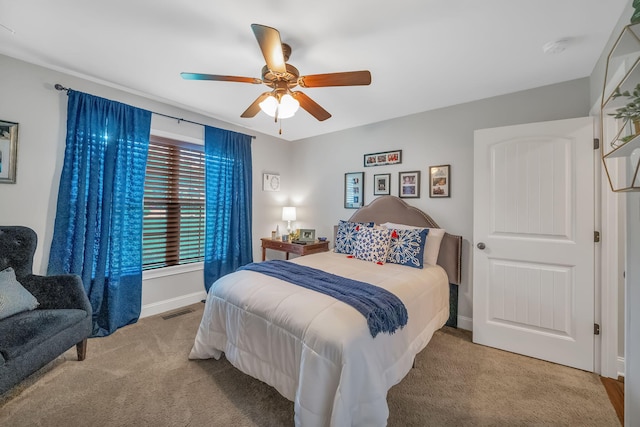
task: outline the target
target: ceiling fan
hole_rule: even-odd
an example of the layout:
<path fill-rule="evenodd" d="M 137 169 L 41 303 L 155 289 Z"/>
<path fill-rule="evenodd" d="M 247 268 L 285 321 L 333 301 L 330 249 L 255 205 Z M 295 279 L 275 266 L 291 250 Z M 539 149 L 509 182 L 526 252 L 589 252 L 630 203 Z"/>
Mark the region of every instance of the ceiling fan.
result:
<path fill-rule="evenodd" d="M 189 80 L 206 80 L 260 84 L 264 84 L 273 90 L 263 93 L 242 113 L 241 118 L 253 118 L 261 109 L 276 120 L 293 116 L 298 108 L 302 107 L 319 121 L 323 121 L 331 117 L 331 114 L 301 91 L 291 91 L 297 86 L 305 88 L 341 86 L 370 85 L 372 76 L 368 70 L 300 76 L 298 70 L 287 62 L 291 53 L 291 47 L 281 42 L 279 31 L 274 28 L 257 24 L 251 24 L 252 29 L 260 47 L 266 63 L 262 70 L 262 79 L 257 78 L 181 72 L 182 78 Z"/>

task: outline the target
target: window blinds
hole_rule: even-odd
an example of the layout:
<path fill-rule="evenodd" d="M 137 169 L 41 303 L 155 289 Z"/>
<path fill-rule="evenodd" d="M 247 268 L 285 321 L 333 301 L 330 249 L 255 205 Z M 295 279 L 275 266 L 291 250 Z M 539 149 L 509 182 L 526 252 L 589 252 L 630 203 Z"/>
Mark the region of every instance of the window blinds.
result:
<path fill-rule="evenodd" d="M 151 269 L 203 261 L 204 257 L 205 219 L 205 196 L 204 147 L 199 145 L 176 141 L 152 135 L 150 140 L 144 191 L 143 244 L 143 269 Z"/>

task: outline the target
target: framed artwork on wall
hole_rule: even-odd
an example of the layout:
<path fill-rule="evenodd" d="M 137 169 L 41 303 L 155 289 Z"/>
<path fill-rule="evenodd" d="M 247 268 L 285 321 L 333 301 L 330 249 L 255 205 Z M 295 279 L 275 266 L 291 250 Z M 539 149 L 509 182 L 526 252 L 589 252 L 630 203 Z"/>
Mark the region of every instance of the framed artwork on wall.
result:
<path fill-rule="evenodd" d="M 357 209 L 363 206 L 364 196 L 364 172 L 353 172 L 349 173 L 345 173 L 344 207 L 348 209 Z"/>
<path fill-rule="evenodd" d="M 0 120 L 0 183 L 5 183 L 16 184 L 16 179 L 17 151 L 18 129 L 18 123 Z"/>
<path fill-rule="evenodd" d="M 378 174 L 374 176 L 374 195 L 390 195 L 390 184 L 391 174 Z"/>
<path fill-rule="evenodd" d="M 399 172 L 399 198 L 420 198 L 420 171 L 411 171 L 407 172 Z"/>
<path fill-rule="evenodd" d="M 433 198 L 440 197 L 450 197 L 451 190 L 450 173 L 450 165 L 440 165 L 436 166 L 430 166 L 429 171 L 429 183 L 430 191 L 429 196 Z"/>
<path fill-rule="evenodd" d="M 263 176 L 263 191 L 280 191 L 280 177 L 278 174 L 274 174 L 265 173 Z"/>
<path fill-rule="evenodd" d="M 396 150 L 392 151 L 366 154 L 364 156 L 364 167 L 398 164 L 402 163 L 401 162 L 402 150 Z"/>

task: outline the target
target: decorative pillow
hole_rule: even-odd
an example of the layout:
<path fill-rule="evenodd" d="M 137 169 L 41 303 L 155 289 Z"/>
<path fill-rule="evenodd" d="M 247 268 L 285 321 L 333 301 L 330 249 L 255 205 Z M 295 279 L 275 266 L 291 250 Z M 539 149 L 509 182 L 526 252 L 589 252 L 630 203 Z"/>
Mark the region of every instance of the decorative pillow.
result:
<path fill-rule="evenodd" d="M 436 265 L 439 253 L 441 243 L 445 233 L 445 229 L 437 228 L 417 227 L 403 224 L 399 224 L 387 222 L 380 225 L 389 228 L 402 230 L 411 229 L 428 229 L 429 231 L 425 246 L 424 257 L 424 262 L 431 265 Z"/>
<path fill-rule="evenodd" d="M 363 227 L 357 234 L 354 254 L 355 258 L 380 264 L 384 264 L 387 258 L 391 232 L 389 229 L 381 228 L 377 228 Z"/>
<path fill-rule="evenodd" d="M 401 230 L 391 229 L 389 249 L 387 257 L 387 262 L 423 269 L 424 259 L 425 244 L 427 241 L 427 235 L 430 229 L 417 229 Z"/>
<path fill-rule="evenodd" d="M 0 320 L 21 312 L 35 309 L 39 304 L 35 297 L 16 280 L 15 271 L 10 267 L 0 272 Z"/>
<path fill-rule="evenodd" d="M 372 222 L 364 223 L 352 222 L 340 220 L 338 226 L 334 251 L 337 253 L 342 253 L 350 255 L 354 254 L 354 249 L 357 235 L 359 230 L 366 227 L 373 227 L 374 223 Z"/>

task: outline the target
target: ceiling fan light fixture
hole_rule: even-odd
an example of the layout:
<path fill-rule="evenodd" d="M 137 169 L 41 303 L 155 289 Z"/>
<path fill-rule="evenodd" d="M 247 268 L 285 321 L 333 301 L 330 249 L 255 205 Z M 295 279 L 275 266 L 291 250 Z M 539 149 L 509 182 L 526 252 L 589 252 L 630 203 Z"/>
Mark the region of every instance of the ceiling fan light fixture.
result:
<path fill-rule="evenodd" d="M 271 117 L 276 117 L 276 113 L 279 119 L 292 118 L 299 108 L 299 102 L 289 94 L 286 94 L 281 96 L 279 101 L 279 103 L 275 95 L 269 95 L 266 99 L 259 103 L 260 108 L 263 112 Z"/>

